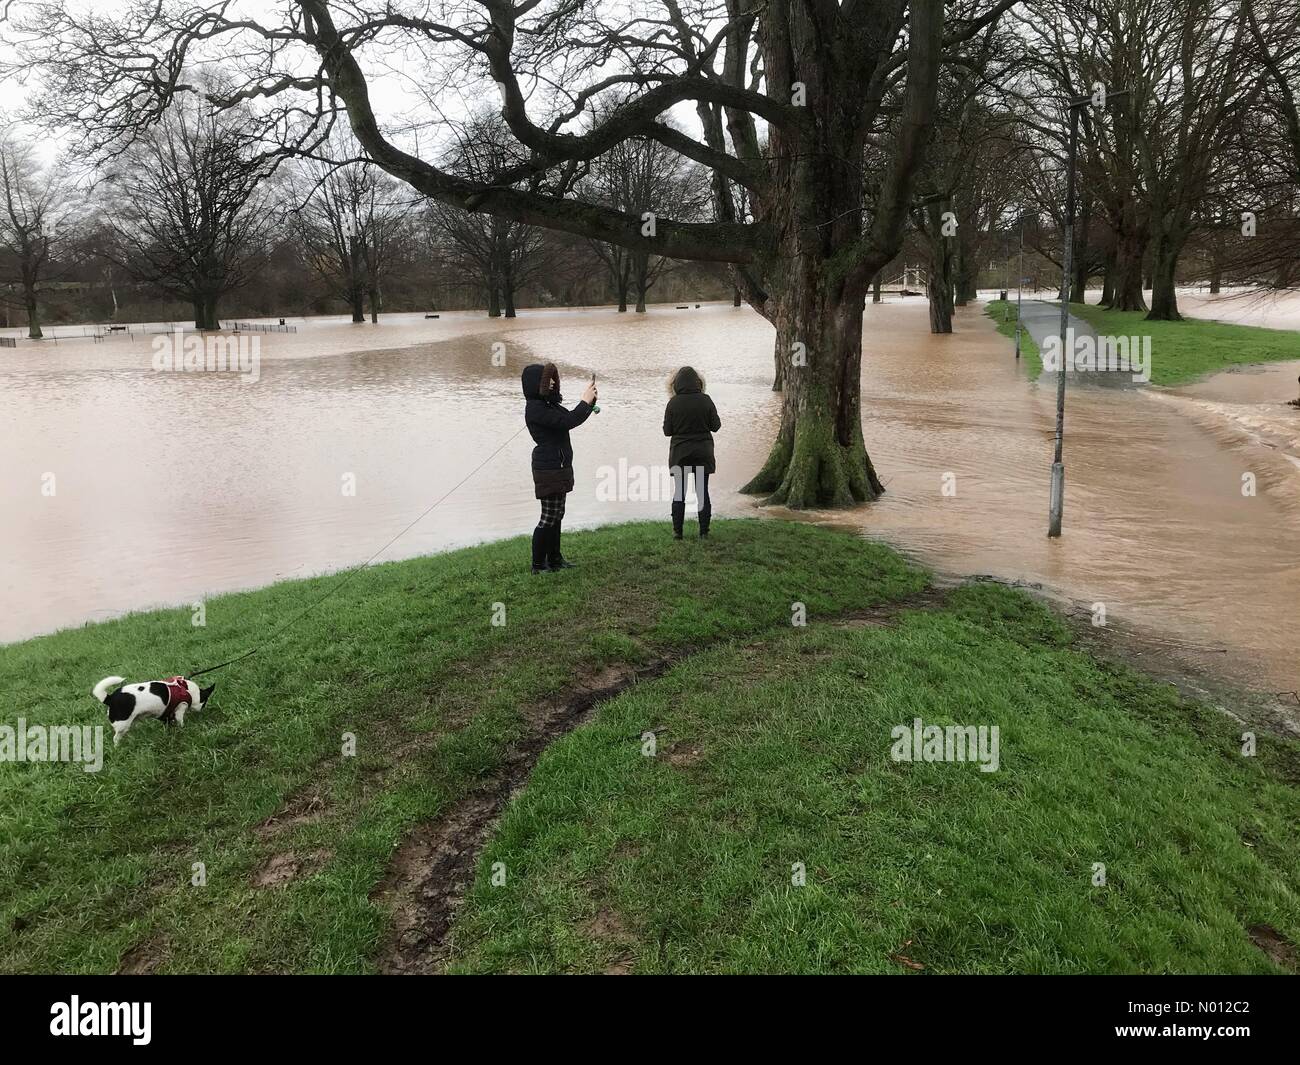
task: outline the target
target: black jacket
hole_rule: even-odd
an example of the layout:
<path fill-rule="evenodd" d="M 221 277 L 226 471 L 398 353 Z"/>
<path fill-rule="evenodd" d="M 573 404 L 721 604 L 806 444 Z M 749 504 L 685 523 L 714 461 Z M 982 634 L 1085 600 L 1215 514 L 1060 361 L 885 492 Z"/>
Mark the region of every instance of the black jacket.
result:
<path fill-rule="evenodd" d="M 521 377 L 522 392 L 526 398 L 525 417 L 527 427 L 536 445 L 531 453 L 536 498 L 572 490 L 574 482 L 572 468 L 573 454 L 568 431 L 584 423 L 591 413 L 591 406 L 581 401 L 570 411 L 561 405 L 561 397 L 557 392 L 544 399 L 539 392 L 543 369 L 542 364 L 530 364 L 523 369 Z"/>
<path fill-rule="evenodd" d="M 720 420 L 714 403 L 703 390 L 703 382 L 691 367 L 683 367 L 674 377 L 672 385 L 674 394 L 667 404 L 664 416 L 664 435 L 671 437 L 669 466 L 702 466 L 711 474 L 715 472 L 715 457 L 712 433 L 720 430 Z"/>

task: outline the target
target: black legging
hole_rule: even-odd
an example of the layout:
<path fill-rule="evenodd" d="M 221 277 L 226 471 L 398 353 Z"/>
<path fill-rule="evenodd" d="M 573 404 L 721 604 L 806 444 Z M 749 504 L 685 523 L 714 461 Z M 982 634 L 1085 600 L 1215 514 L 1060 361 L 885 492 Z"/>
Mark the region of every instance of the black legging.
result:
<path fill-rule="evenodd" d="M 711 503 L 708 486 L 709 474 L 706 466 L 673 466 L 671 470 L 674 486 L 674 490 L 671 510 L 674 527 L 680 529 L 684 522 L 685 512 L 686 482 L 688 473 L 693 477 L 698 503 L 698 515 L 701 527 L 707 529 L 711 515 Z"/>

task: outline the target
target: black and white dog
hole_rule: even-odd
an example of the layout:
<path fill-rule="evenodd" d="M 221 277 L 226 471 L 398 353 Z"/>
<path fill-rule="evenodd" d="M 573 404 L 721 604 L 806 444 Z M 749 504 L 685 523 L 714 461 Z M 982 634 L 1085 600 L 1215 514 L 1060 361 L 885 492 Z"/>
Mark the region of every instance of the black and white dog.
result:
<path fill-rule="evenodd" d="M 108 716 L 114 730 L 114 745 L 118 744 L 137 718 L 142 717 L 160 718 L 167 723 L 174 720 L 182 726 L 187 709 L 202 710 L 215 689 L 215 684 L 203 689 L 195 682 L 178 675 L 163 681 L 152 681 L 125 685 L 110 693 L 109 689 L 123 682 L 124 678 L 116 676 L 104 678 L 93 688 L 92 695 L 108 707 Z"/>

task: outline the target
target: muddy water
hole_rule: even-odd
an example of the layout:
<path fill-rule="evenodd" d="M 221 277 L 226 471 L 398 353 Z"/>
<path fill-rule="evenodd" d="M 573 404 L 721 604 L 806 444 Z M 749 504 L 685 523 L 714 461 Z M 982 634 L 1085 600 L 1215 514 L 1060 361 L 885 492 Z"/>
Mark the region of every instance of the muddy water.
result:
<path fill-rule="evenodd" d="M 1203 407 L 1215 396 L 1237 395 L 1239 418 L 1268 425 L 1295 444 L 1300 418 L 1266 383 L 1244 391 L 1245 374 L 1223 375 L 1195 391 L 1103 388 L 1072 374 L 1067 399 L 1065 536 L 1047 540 L 1048 473 L 1052 456 L 1056 378 L 1050 374 L 1028 383 L 1008 358 L 1006 343 L 970 308 L 958 319 L 958 333 L 944 339 L 913 335 L 919 308 L 894 305 L 877 312 L 881 328 L 868 330 L 873 365 L 864 374 L 867 443 L 888 485 L 884 504 L 862 509 L 856 523 L 944 569 L 1018 577 L 1057 590 L 1086 606 L 1104 602 L 1107 615 L 1164 633 L 1213 668 L 1262 687 L 1294 689 L 1300 668 L 1300 508 L 1296 507 L 1300 472 L 1291 461 L 1299 452 L 1280 447 Z M 1242 473 L 1255 473 L 1257 493 L 1243 496 Z M 955 474 L 955 495 L 942 494 L 946 473 Z M 1288 364 L 1267 370 L 1295 377 L 1300 366 Z"/>
<path fill-rule="evenodd" d="M 730 514 L 754 512 L 735 489 L 758 467 L 780 410 L 770 388 L 771 330 L 749 310 L 707 306 L 632 316 L 605 309 L 532 313 L 510 324 L 468 315 L 393 317 L 378 327 L 335 321 L 301 322 L 299 334 L 262 336 L 257 383 L 229 374 L 155 372 L 148 340 L 79 341 L 2 351 L 0 374 L 10 416 L 1 423 L 0 584 L 10 608 L 0 614 L 0 639 L 9 640 L 153 605 L 190 603 L 212 593 L 349 566 L 367 558 L 438 498 L 456 490 L 379 558 L 398 558 L 528 531 L 535 519 L 517 373 L 528 360 L 559 363 L 570 400 L 593 369 L 600 377 L 602 411 L 576 433 L 578 488 L 570 498 L 566 527 L 668 515 L 653 469 L 667 462 L 661 422 L 667 372 L 687 361 L 703 372 L 722 416 L 714 509 Z M 888 490 L 882 501 L 854 512 L 804 516 L 854 525 L 946 570 L 1025 579 L 1201 650 L 1212 667 L 1266 688 L 1296 688 L 1300 583 L 1297 424 L 1263 379 L 1241 372 L 1172 393 L 1070 385 L 1065 537 L 1045 539 L 1054 390 L 1051 376 L 1030 383 L 976 307 L 960 312 L 952 337 L 929 337 L 923 300 L 869 306 L 864 379 L 865 437 Z M 1241 474 L 1254 473 L 1259 491 L 1243 497 Z M 505 366 L 493 365 L 493 343 L 504 344 Z M 1299 367 L 1262 370 L 1295 380 Z"/>

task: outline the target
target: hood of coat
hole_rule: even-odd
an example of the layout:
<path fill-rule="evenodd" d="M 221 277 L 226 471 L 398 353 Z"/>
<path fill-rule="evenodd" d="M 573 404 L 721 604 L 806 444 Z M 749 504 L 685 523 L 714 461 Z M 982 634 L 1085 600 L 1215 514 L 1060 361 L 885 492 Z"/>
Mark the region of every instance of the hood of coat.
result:
<path fill-rule="evenodd" d="M 558 401 L 562 398 L 559 389 L 559 371 L 552 362 L 545 364 L 528 364 L 521 373 L 521 384 L 523 395 L 528 399 L 542 399 L 550 401 Z M 548 384 L 552 378 L 555 383 L 555 390 L 543 393 L 543 385 Z"/>
<path fill-rule="evenodd" d="M 693 393 L 703 392 L 705 388 L 705 379 L 690 366 L 684 366 L 669 378 L 669 389 L 672 394 Z"/>
<path fill-rule="evenodd" d="M 539 389 L 543 371 L 543 364 L 528 364 L 521 372 L 521 383 L 523 395 L 528 399 L 535 399 L 540 398 Z"/>

